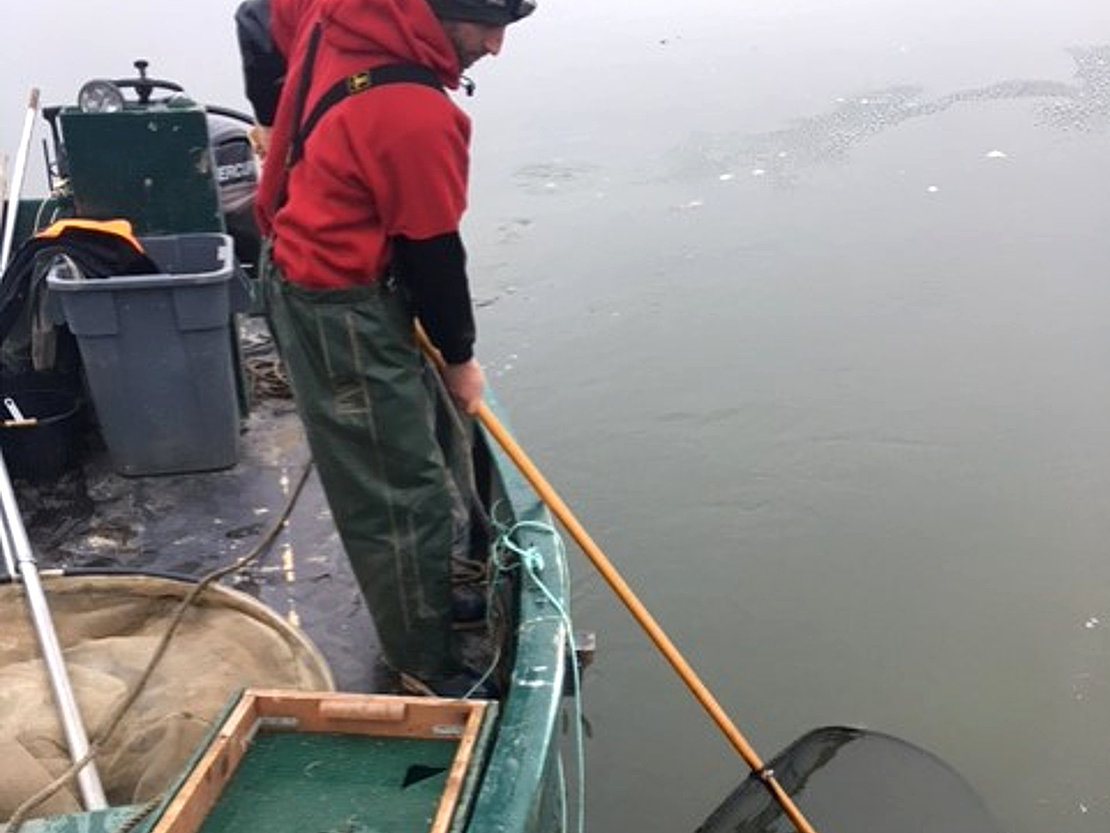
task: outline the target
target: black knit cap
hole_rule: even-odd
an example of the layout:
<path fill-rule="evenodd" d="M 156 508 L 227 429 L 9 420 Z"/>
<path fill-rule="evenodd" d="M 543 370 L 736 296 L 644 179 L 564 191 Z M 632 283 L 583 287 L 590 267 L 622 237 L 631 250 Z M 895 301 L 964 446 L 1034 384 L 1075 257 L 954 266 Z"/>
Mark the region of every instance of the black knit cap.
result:
<path fill-rule="evenodd" d="M 474 22 L 497 26 L 507 25 L 531 14 L 535 8 L 535 0 L 428 0 L 429 4 L 439 19 Z"/>

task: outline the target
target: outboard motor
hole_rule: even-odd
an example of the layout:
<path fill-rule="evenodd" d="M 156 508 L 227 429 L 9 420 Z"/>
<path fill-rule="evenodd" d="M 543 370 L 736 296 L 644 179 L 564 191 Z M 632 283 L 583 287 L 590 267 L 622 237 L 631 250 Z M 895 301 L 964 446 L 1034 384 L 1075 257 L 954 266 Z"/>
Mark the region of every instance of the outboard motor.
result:
<path fill-rule="evenodd" d="M 215 162 L 215 175 L 220 205 L 228 232 L 233 238 L 236 257 L 240 263 L 257 264 L 260 246 L 260 236 L 254 217 L 255 196 L 259 180 L 259 170 L 246 126 L 242 121 L 210 111 L 207 116 L 209 138 Z"/>

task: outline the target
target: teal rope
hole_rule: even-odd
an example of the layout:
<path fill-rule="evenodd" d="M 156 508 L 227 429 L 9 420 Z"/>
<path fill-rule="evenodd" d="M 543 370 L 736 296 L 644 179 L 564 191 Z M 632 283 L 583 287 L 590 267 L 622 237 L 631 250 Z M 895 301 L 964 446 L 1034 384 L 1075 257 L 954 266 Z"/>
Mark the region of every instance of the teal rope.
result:
<path fill-rule="evenodd" d="M 576 759 L 577 813 L 577 832 L 585 832 L 585 773 L 580 671 L 577 662 L 577 650 L 569 611 L 554 594 L 540 576 L 545 567 L 542 553 L 534 546 L 525 548 L 516 543 L 513 536 L 524 530 L 550 535 L 561 560 L 565 561 L 566 549 L 562 538 L 553 526 L 533 521 L 520 521 L 507 528 L 493 517 L 493 523 L 499 534 L 494 547 L 491 559 L 499 573 L 508 572 L 522 566 L 526 575 L 552 605 L 564 623 L 571 660 L 571 670 L 574 686 L 573 705 L 575 729 L 574 734 L 574 744 Z M 565 783 L 560 796 L 563 810 L 561 814 L 564 833 L 566 829 L 566 791 Z M 562 752 L 558 758 L 560 781 L 563 781 Z M 510 553 L 516 556 L 516 564 L 509 563 L 504 556 Z"/>

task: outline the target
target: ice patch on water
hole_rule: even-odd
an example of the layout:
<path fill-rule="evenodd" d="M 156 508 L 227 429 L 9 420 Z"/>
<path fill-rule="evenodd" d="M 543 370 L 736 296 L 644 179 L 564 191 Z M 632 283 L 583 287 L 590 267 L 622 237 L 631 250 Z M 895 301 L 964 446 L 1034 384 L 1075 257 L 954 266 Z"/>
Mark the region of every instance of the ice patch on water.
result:
<path fill-rule="evenodd" d="M 531 164 L 520 167 L 513 172 L 513 179 L 526 191 L 537 194 L 568 193 L 586 187 L 595 188 L 601 178 L 597 167 L 593 164 L 556 158 L 550 161 Z"/>
<path fill-rule="evenodd" d="M 829 110 L 793 120 L 785 128 L 748 134 L 709 134 L 698 132 L 667 154 L 673 178 L 717 177 L 722 170 L 751 171 L 753 176 L 766 176 L 778 187 L 794 186 L 803 171 L 813 166 L 844 162 L 858 144 L 909 120 L 933 117 L 951 108 L 1008 100 L 1031 102 L 1037 122 L 1067 130 L 1102 131 L 1110 127 L 1110 45 L 1068 49 L 1077 66 L 1073 83 L 1051 80 L 1010 79 L 959 90 L 935 97 L 919 86 L 899 85 L 835 97 Z M 986 158 L 1002 159 L 1004 151 L 990 152 Z"/>

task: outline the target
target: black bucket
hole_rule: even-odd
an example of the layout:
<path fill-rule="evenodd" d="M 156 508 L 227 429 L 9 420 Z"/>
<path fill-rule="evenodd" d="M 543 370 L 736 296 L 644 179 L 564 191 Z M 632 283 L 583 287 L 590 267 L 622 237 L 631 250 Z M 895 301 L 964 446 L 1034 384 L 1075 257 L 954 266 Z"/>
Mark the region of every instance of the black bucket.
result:
<path fill-rule="evenodd" d="M 4 399 L 0 401 L 0 446 L 10 476 L 35 482 L 54 480 L 79 464 L 82 438 L 82 403 L 79 397 L 67 391 L 46 389 L 38 390 L 33 389 L 3 394 Z M 9 398 L 13 401 L 24 421 L 16 420 L 4 401 Z"/>

